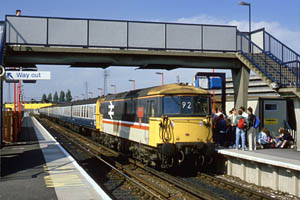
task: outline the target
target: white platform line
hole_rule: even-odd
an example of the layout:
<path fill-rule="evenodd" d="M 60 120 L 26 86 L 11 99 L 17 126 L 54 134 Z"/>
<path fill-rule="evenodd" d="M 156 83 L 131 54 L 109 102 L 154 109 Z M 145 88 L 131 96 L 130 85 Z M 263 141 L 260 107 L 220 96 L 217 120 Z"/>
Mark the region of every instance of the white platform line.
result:
<path fill-rule="evenodd" d="M 111 199 L 102 189 L 82 168 L 72 156 L 62 147 L 48 131 L 33 117 L 31 117 L 36 124 L 37 125 L 45 131 L 45 132 L 58 146 L 61 150 L 66 156 L 74 165 L 79 172 L 80 170 L 80 172 L 92 186 L 99 195 L 100 196 L 104 199 L 107 200 Z"/>

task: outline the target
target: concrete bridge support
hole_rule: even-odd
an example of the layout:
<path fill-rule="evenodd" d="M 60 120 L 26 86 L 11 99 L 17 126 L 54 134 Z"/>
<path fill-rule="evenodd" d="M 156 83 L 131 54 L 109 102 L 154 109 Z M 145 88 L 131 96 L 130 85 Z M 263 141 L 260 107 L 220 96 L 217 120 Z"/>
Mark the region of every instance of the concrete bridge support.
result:
<path fill-rule="evenodd" d="M 296 121 L 297 139 L 296 137 L 297 152 L 298 151 L 300 151 L 300 130 L 299 132 L 300 128 L 300 99 L 298 98 L 293 100 L 294 104 L 295 113 Z"/>
<path fill-rule="evenodd" d="M 239 67 L 241 68 L 236 69 L 232 69 L 232 75 L 234 91 L 234 104 L 237 109 L 243 106 L 246 108 L 247 108 L 248 95 L 248 89 L 250 73 L 250 69 L 244 66 Z"/>

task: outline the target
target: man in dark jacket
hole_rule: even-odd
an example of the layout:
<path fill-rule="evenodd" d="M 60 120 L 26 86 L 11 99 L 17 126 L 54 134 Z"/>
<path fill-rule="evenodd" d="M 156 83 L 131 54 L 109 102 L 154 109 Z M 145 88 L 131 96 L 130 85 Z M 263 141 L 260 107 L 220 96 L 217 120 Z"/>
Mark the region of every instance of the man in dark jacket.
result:
<path fill-rule="evenodd" d="M 256 150 L 256 129 L 254 128 L 256 116 L 253 114 L 253 110 L 250 106 L 247 110 L 248 114 L 248 120 L 249 124 L 247 132 L 248 140 L 249 150 L 251 151 Z"/>

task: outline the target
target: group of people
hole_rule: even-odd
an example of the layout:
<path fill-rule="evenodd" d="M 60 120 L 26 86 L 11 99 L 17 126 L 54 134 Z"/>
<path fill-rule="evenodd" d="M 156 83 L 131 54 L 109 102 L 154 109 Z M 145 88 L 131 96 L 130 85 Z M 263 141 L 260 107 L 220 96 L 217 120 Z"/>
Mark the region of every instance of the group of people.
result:
<path fill-rule="evenodd" d="M 266 128 L 262 128 L 261 132 L 257 133 L 260 122 L 259 118 L 253 114 L 253 109 L 250 107 L 246 110 L 242 105 L 238 110 L 234 108 L 230 111 L 228 116 L 224 113 L 222 109 L 217 109 L 215 113 L 213 118 L 214 124 L 214 139 L 215 143 L 221 146 L 225 147 L 234 148 L 237 150 L 241 147 L 242 150 L 246 150 L 246 139 L 248 143 L 248 149 L 251 151 L 256 150 L 257 146 L 261 148 L 270 148 L 274 147 L 281 148 L 285 148 L 293 139 L 289 132 L 282 128 L 279 129 L 280 136 L 273 138 L 270 133 Z M 241 144 L 239 143 L 241 139 Z"/>
<path fill-rule="evenodd" d="M 272 137 L 268 129 L 264 128 L 262 128 L 261 132 L 259 132 L 257 140 L 257 142 L 260 148 L 285 148 L 289 146 L 294 142 L 293 138 L 290 133 L 286 130 L 282 128 L 279 128 L 278 133 L 280 134 L 274 138 L 275 137 Z"/>

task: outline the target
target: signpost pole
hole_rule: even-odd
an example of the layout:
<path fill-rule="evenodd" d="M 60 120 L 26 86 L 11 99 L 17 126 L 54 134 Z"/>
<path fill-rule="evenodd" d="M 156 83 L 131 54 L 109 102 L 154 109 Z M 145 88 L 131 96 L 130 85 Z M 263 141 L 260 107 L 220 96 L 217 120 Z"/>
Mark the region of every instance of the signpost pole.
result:
<path fill-rule="evenodd" d="M 22 117 L 21 113 L 22 109 L 21 102 L 21 82 L 19 79 L 18 88 L 18 110 L 19 116 L 18 114 L 19 121 L 18 119 L 19 123 L 18 122 L 19 126 L 19 129 L 18 130 L 20 135 L 21 131 L 21 125 Z"/>
<path fill-rule="evenodd" d="M 13 130 L 14 134 L 14 141 L 17 142 L 17 128 L 16 113 L 16 84 L 14 81 L 14 107 L 13 118 L 14 126 Z"/>
<path fill-rule="evenodd" d="M 3 80 L 1 76 L 0 78 L 0 149 L 2 148 L 3 136 L 2 138 L 3 130 Z M 0 167 L 1 165 L 1 158 L 0 160 Z M 1 173 L 1 168 L 0 170 L 0 175 Z"/>

